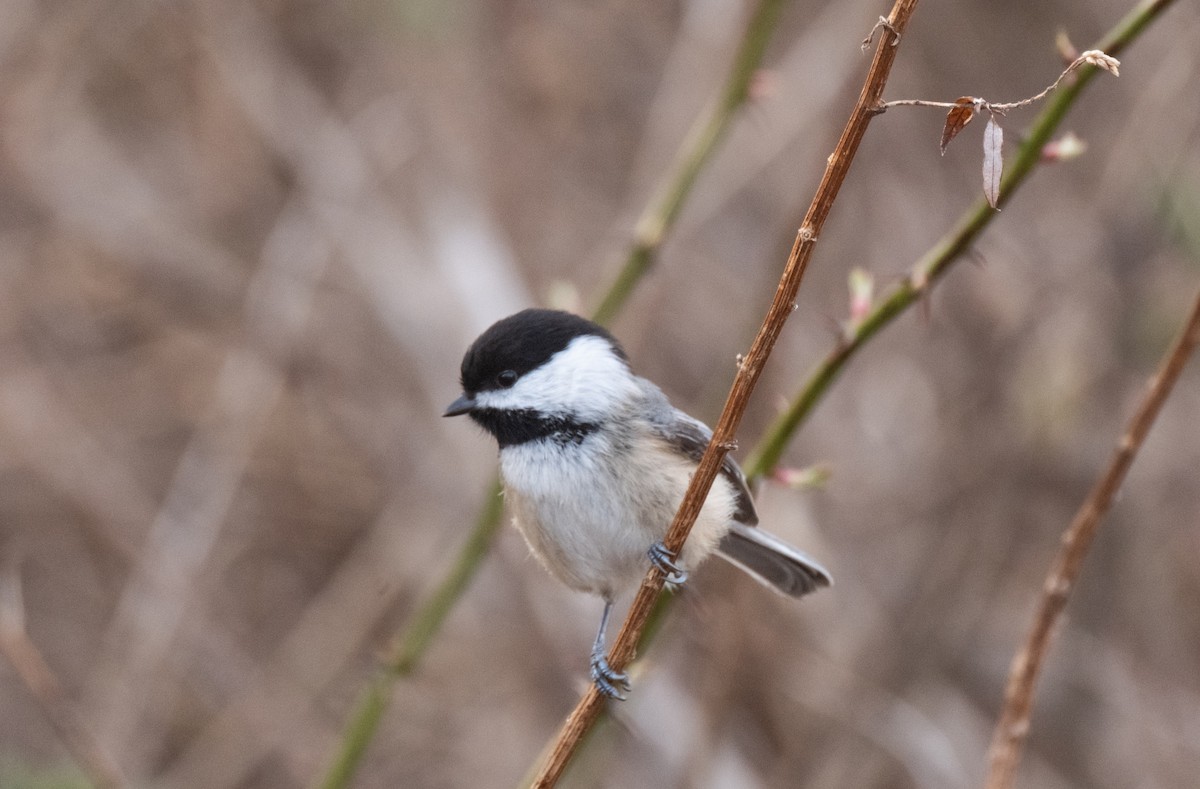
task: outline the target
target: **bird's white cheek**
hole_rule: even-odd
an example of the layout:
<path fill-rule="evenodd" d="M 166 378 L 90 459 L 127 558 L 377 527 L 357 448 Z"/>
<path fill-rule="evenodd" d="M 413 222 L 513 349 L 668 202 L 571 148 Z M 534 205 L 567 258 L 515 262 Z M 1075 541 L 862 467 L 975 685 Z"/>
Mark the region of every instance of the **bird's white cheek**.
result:
<path fill-rule="evenodd" d="M 607 341 L 594 335 L 577 338 L 540 367 L 525 374 L 509 389 L 480 392 L 476 399 L 480 407 L 498 409 L 531 410 L 547 414 L 567 414 L 584 421 L 600 421 L 637 395 L 637 384 L 625 363 L 615 355 Z"/>

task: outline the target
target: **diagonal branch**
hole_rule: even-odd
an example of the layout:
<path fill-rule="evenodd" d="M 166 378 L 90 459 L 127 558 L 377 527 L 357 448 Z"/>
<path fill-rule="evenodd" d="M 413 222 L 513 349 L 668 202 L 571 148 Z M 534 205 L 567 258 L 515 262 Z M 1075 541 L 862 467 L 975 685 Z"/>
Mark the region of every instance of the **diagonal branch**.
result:
<path fill-rule="evenodd" d="M 789 315 L 794 311 L 796 295 L 822 228 L 876 108 L 897 53 L 897 44 L 917 4 L 917 0 L 897 0 L 878 46 L 865 83 L 836 148 L 828 160 L 825 173 L 799 231 L 771 305 L 750 350 L 741 361 L 729 395 L 711 441 L 698 466 L 663 544 L 669 550 L 678 553 L 697 517 L 726 454 L 735 446 L 735 435 L 753 389 Z M 554 786 L 585 735 L 600 714 L 605 700 L 594 687 L 589 689 L 565 723 L 546 762 L 534 783 L 537 788 Z M 655 567 L 645 577 L 608 659 L 611 666 L 619 672 L 633 659 L 635 646 L 648 620 L 664 579 Z"/>
<path fill-rule="evenodd" d="M 1200 297 L 1198 293 L 1187 322 L 1156 374 L 1150 381 L 1144 397 L 1118 444 L 1108 468 L 1096 483 L 1063 536 L 1060 551 L 1044 583 L 1041 598 L 1025 643 L 1015 656 L 1010 671 L 1002 713 L 995 729 L 989 755 L 990 767 L 985 786 L 989 789 L 1007 789 L 1012 785 L 1028 733 L 1036 682 L 1051 642 L 1055 627 L 1065 608 L 1099 524 L 1107 512 L 1148 432 L 1192 352 L 1200 341 Z"/>

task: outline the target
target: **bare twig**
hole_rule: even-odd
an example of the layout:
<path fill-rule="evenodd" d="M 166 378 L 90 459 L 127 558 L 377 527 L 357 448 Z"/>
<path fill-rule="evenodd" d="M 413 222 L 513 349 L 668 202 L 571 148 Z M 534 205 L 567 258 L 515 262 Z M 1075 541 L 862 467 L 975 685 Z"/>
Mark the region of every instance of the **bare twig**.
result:
<path fill-rule="evenodd" d="M 903 32 L 917 4 L 916 0 L 897 0 L 856 105 L 833 154 L 829 158 L 824 175 L 798 233 L 772 303 L 752 346 L 740 365 L 720 419 L 664 541 L 667 550 L 679 552 L 701 508 L 723 460 L 733 442 L 744 410 L 770 353 L 795 305 L 795 298 L 818 237 L 873 115 L 897 52 L 894 42 Z M 599 715 L 605 702 L 595 687 L 589 689 L 564 724 L 534 785 L 541 788 L 555 785 L 585 735 Z M 620 672 L 633 657 L 635 646 L 654 606 L 664 578 L 656 568 L 646 575 L 610 654 L 609 663 Z"/>
<path fill-rule="evenodd" d="M 1067 603 L 1101 519 L 1106 514 L 1150 428 L 1200 338 L 1200 297 L 1199 293 L 1180 334 L 1149 384 L 1144 397 L 1118 444 L 1108 468 L 1092 489 L 1062 538 L 1060 551 L 1045 580 L 1040 601 L 1027 639 L 1013 660 L 1005 693 L 1004 707 L 994 733 L 989 755 L 990 767 L 985 786 L 989 789 L 1006 789 L 1012 785 L 1029 728 L 1035 685 L 1050 644 L 1055 627 Z"/>
<path fill-rule="evenodd" d="M 295 338 L 305 326 L 317 286 L 329 259 L 329 247 L 309 228 L 305 208 L 297 202 L 283 212 L 263 253 L 262 264 L 249 287 L 243 315 L 251 342 L 227 352 L 215 382 L 211 409 L 193 431 L 176 466 L 164 500 L 147 533 L 138 562 L 121 595 L 106 637 L 106 647 L 98 658 L 93 687 L 108 715 L 104 736 L 129 765 L 152 750 L 153 738 L 131 736 L 147 705 L 157 700 L 151 695 L 134 693 L 169 657 L 172 641 L 182 626 L 189 601 L 194 598 L 201 571 L 219 537 L 242 481 L 254 448 L 286 386 L 282 368 Z M 125 750 L 132 745 L 137 755 Z"/>
<path fill-rule="evenodd" d="M 1006 103 L 990 102 L 981 98 L 974 99 L 978 109 L 985 109 L 1002 114 L 1012 109 L 1022 108 L 1033 104 L 1043 99 L 1056 89 L 1071 73 L 1086 65 L 1102 68 L 1117 76 L 1120 63 L 1101 50 L 1088 50 L 1080 55 L 1064 69 L 1053 83 L 1035 95 L 1021 100 Z M 958 106 L 958 101 L 948 102 L 910 99 L 890 101 L 880 105 L 879 110 L 883 111 L 898 106 L 915 106 L 951 109 Z"/>
<path fill-rule="evenodd" d="M 39 704 L 64 745 L 81 769 L 98 789 L 114 789 L 127 785 L 118 767 L 86 726 L 65 692 L 61 683 L 26 631 L 20 579 L 16 567 L 8 567 L 0 575 L 0 649 Z"/>

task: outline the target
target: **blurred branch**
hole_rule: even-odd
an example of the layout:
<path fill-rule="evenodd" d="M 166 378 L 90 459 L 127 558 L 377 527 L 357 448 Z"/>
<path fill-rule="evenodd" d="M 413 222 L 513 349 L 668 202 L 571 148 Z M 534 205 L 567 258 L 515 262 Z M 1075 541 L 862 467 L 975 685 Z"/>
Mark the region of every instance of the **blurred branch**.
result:
<path fill-rule="evenodd" d="M 990 766 L 985 785 L 988 789 L 1007 789 L 1012 786 L 1029 728 L 1035 685 L 1055 628 L 1067 603 L 1100 522 L 1111 506 L 1136 455 L 1192 352 L 1200 339 L 1200 297 L 1198 293 L 1190 314 L 1180 334 L 1149 384 L 1145 396 L 1119 442 L 1108 468 L 1092 489 L 1063 536 L 1060 549 L 1043 585 L 1042 596 L 1025 643 L 1014 657 L 1010 670 L 1002 712 L 995 729 L 989 755 Z"/>
<path fill-rule="evenodd" d="M 421 611 L 398 640 L 391 659 L 385 666 L 389 673 L 404 676 L 412 672 L 452 608 L 473 578 L 479 564 L 487 554 L 493 536 L 502 522 L 503 508 L 502 488 L 498 479 L 489 489 L 477 523 L 452 568 Z"/>
<path fill-rule="evenodd" d="M 0 576 L 0 649 L 39 704 L 64 745 L 81 769 L 97 789 L 116 789 L 127 785 L 117 765 L 92 734 L 68 698 L 60 681 L 26 631 L 24 609 L 19 572 L 15 567 L 7 567 Z"/>
<path fill-rule="evenodd" d="M 932 283 L 945 274 L 997 214 L 981 199 L 963 215 L 953 229 L 941 239 L 915 264 L 906 278 L 891 288 L 809 375 L 797 396 L 767 430 L 758 446 L 745 461 L 744 470 L 750 480 L 768 473 L 776 466 L 797 429 L 824 395 L 850 359 L 864 344 L 898 316 L 928 293 Z M 1091 64 L 1077 68 L 1075 80 L 1060 88 L 1033 122 L 1016 155 L 1008 165 L 1001 184 L 999 203 L 1003 206 L 1041 160 L 1041 151 L 1098 69 Z M 1151 0 L 1140 4 L 1094 46 L 1113 55 L 1120 53 L 1172 0 Z"/>
<path fill-rule="evenodd" d="M 724 408 L 663 543 L 667 550 L 678 555 L 697 517 L 726 454 L 734 448 L 736 431 L 759 377 L 788 317 L 795 310 L 795 298 L 818 238 L 878 104 L 898 49 L 897 45 L 917 4 L 917 0 L 897 0 L 888 20 L 860 95 L 833 153 L 796 238 L 770 308 L 746 356 L 741 361 Z M 561 728 L 549 757 L 534 782 L 535 787 L 554 787 L 589 730 L 599 718 L 606 701 L 594 685 L 589 688 Z M 664 574 L 655 566 L 645 576 L 609 656 L 609 663 L 618 673 L 632 660 L 637 642 L 646 626 L 664 582 Z"/>
<path fill-rule="evenodd" d="M 107 715 L 103 737 L 120 754 L 131 774 L 138 774 L 137 761 L 146 759 L 165 730 L 134 738 L 136 725 L 151 704 L 165 704 L 164 698 L 137 692 L 168 660 L 172 642 L 183 625 L 186 609 L 197 596 L 204 568 L 233 507 L 255 449 L 286 386 L 283 369 L 295 340 L 307 325 L 316 289 L 330 258 L 330 246 L 312 230 L 305 207 L 296 201 L 285 206 L 266 241 L 258 268 L 248 284 L 241 319 L 248 339 L 226 350 L 204 414 L 195 425 L 175 465 L 165 495 L 143 541 L 138 559 L 122 592 L 105 637 L 105 647 L 96 660 L 92 687 Z"/>
<path fill-rule="evenodd" d="M 783 4 L 783 0 L 761 0 L 753 13 L 736 55 L 728 80 L 715 104 L 696 121 L 680 148 L 672 167 L 636 223 L 633 243 L 624 264 L 593 313 L 593 320 L 606 325 L 612 321 L 627 301 L 633 290 L 654 264 L 667 233 L 674 224 L 699 175 L 727 133 L 737 112 L 750 96 L 751 82 L 760 65 Z"/>
<path fill-rule="evenodd" d="M 133 472 L 88 429 L 44 372 L 38 370 L 32 360 L 22 360 L 23 365 L 10 362 L 0 382 L 0 433 L 26 465 L 58 493 L 73 502 L 81 511 L 95 515 L 80 520 L 82 526 L 125 564 L 135 564 L 138 554 L 137 527 L 152 520 L 155 512 L 155 501 L 139 484 Z"/>
<path fill-rule="evenodd" d="M 411 548 L 405 528 L 412 528 L 412 511 L 402 499 L 393 497 L 340 561 L 333 574 L 306 604 L 300 618 L 291 625 L 270 656 L 259 660 L 253 677 L 243 680 L 235 677 L 222 695 L 229 700 L 172 759 L 167 770 L 154 776 L 158 789 L 205 787 L 244 786 L 269 753 L 276 771 L 286 771 L 297 783 L 314 782 L 343 734 L 341 726 L 330 725 L 319 695 L 345 672 L 399 593 L 401 580 L 395 569 L 403 564 Z"/>
<path fill-rule="evenodd" d="M 359 699 L 346 727 L 337 757 L 319 786 L 325 789 L 347 786 L 353 777 L 387 707 L 395 680 L 411 673 L 445 620 L 471 581 L 489 550 L 492 540 L 502 523 L 503 503 L 500 484 L 497 479 L 491 485 L 476 525 L 450 571 L 441 581 L 430 598 L 422 607 L 406 630 L 397 639 L 390 656 L 378 670 Z"/>
<path fill-rule="evenodd" d="M 667 233 L 672 228 L 699 175 L 723 139 L 739 109 L 749 97 L 752 78 L 760 66 L 770 35 L 774 29 L 784 0 L 761 0 L 750 19 L 726 84 L 714 106 L 696 122 L 683 144 L 672 168 L 636 224 L 633 244 L 625 263 L 593 313 L 593 320 L 607 325 L 623 307 L 636 286 L 649 271 Z M 484 507 L 472 532 L 450 571 L 396 641 L 396 646 L 362 695 L 350 717 L 338 755 L 320 786 L 326 789 L 348 786 L 387 706 L 394 680 L 410 674 L 477 572 L 502 522 L 503 510 L 499 479 L 492 481 Z"/>

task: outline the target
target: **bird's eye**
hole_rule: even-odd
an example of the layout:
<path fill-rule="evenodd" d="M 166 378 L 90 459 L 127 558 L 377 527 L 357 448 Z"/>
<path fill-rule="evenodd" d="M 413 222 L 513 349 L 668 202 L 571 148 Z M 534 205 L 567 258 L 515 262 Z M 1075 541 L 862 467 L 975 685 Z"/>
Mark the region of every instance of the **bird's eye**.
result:
<path fill-rule="evenodd" d="M 518 376 L 516 372 L 511 370 L 505 370 L 497 375 L 496 381 L 499 386 L 506 389 L 511 387 L 516 383 Z"/>

